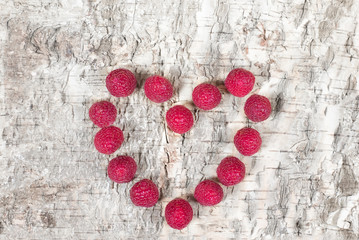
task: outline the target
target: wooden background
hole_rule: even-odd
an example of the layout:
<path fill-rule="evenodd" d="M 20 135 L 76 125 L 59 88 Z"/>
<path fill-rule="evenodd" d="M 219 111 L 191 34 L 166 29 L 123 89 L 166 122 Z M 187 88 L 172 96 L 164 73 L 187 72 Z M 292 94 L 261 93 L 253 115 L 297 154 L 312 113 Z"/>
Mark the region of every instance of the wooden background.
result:
<path fill-rule="evenodd" d="M 359 0 L 172 0 L 168 1 L 142 0 L 0 0 L 0 122 L 1 130 L 0 153 L 0 239 L 293 239 L 312 239 L 339 240 L 359 238 L 359 200 L 358 123 L 359 101 L 357 80 L 359 67 Z M 129 198 L 129 190 L 133 183 L 119 185 L 111 183 L 106 174 L 107 161 L 119 154 L 132 155 L 139 165 L 135 181 L 149 177 L 160 187 L 161 199 L 155 207 L 147 209 L 134 207 Z M 245 99 L 232 97 L 223 86 L 223 81 L 230 70 L 242 66 L 256 74 L 255 92 L 267 96 L 273 105 L 273 114 L 267 121 L 254 124 L 244 118 L 243 107 Z M 224 201 L 214 207 L 201 207 L 193 199 L 193 190 L 200 180 L 216 178 L 215 170 L 221 159 L 229 155 L 237 156 L 245 163 L 247 170 L 245 180 L 237 186 L 226 188 Z M 108 156 L 97 153 L 92 142 L 97 130 L 88 118 L 88 110 L 92 103 L 106 99 L 112 101 L 120 111 L 115 124 L 124 130 L 125 143 L 115 154 Z M 118 99 L 110 96 L 105 87 L 105 77 L 112 70 L 123 66 L 135 72 L 139 87 L 130 97 Z M 176 196 L 189 199 L 196 215 L 188 227 L 181 231 L 170 229 L 163 218 L 165 205 Z M 167 130 L 164 119 L 166 110 L 176 103 L 184 104 L 193 110 L 196 120 L 194 128 L 182 137 Z M 157 73 L 168 78 L 175 86 L 175 97 L 161 106 L 144 98 L 143 83 L 146 77 Z M 196 111 L 191 101 L 191 91 L 201 82 L 211 82 L 220 86 L 223 96 L 220 106 L 210 112 Z M 260 132 L 263 139 L 262 149 L 254 157 L 241 157 L 233 145 L 233 137 L 238 129 L 251 125 Z"/>

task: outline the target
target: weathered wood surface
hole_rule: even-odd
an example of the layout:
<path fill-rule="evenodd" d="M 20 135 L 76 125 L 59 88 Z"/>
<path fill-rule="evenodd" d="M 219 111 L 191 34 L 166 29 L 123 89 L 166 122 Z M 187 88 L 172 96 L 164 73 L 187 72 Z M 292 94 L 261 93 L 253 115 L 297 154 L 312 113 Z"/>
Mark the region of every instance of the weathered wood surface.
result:
<path fill-rule="evenodd" d="M 359 0 L 286 0 L 172 1 L 58 0 L 0 0 L 0 94 L 1 98 L 0 117 L 2 139 L 0 143 L 0 239 L 287 239 L 359 239 L 358 138 L 359 127 L 358 116 L 359 100 L 358 93 L 359 39 L 358 18 Z M 274 112 L 269 120 L 256 124 L 247 121 L 243 112 L 244 99 L 234 98 L 222 87 L 223 99 L 219 107 L 209 112 L 195 111 L 196 124 L 190 133 L 180 136 L 166 130 L 164 119 L 165 111 L 176 102 L 187 104 L 192 110 L 191 91 L 197 84 L 209 81 L 221 85 L 228 72 L 235 67 L 245 67 L 256 75 L 255 92 L 268 96 L 273 104 Z M 135 180 L 146 177 L 152 179 L 161 188 L 161 201 L 154 208 L 144 209 L 134 207 L 129 200 L 129 188 L 134 184 L 113 185 L 106 176 L 107 163 L 114 155 L 131 154 L 140 165 Z M 222 158 L 229 155 L 238 156 L 246 163 L 247 173 L 245 180 L 236 187 L 225 188 L 225 200 L 216 207 L 201 207 L 193 201 L 192 194 L 197 183 L 203 178 L 214 178 L 216 167 Z M 98 154 L 91 143 L 97 130 L 88 119 L 88 110 L 92 102 L 109 98 L 121 111 L 115 124 L 123 129 L 126 141 L 119 151 L 111 156 Z M 109 96 L 104 84 L 106 74 L 117 67 L 127 67 L 135 72 L 140 86 L 130 98 L 120 99 Z M 181 231 L 171 230 L 163 219 L 165 205 L 169 200 L 180 196 L 189 198 L 196 214 L 189 227 Z M 142 87 L 144 79 L 151 74 L 160 74 L 170 79 L 176 90 L 175 96 L 171 102 L 161 105 L 152 104 L 144 96 Z M 232 142 L 236 130 L 248 125 L 253 126 L 262 133 L 263 143 L 261 151 L 253 157 L 240 157 Z"/>

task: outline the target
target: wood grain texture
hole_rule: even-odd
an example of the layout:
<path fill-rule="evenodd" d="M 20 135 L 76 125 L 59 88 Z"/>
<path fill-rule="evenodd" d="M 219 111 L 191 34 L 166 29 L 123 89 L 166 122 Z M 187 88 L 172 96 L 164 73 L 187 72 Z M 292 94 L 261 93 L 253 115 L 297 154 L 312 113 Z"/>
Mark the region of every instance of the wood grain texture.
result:
<path fill-rule="evenodd" d="M 339 240 L 359 238 L 359 165 L 358 161 L 359 101 L 357 80 L 359 67 L 358 1 L 354 0 L 226 0 L 179 1 L 109 0 L 13 0 L 0 2 L 0 119 L 2 135 L 0 145 L 0 239 L 293 239 L 312 239 Z M 128 154 L 134 157 L 139 165 L 135 181 L 150 177 L 160 188 L 161 200 L 155 207 L 147 209 L 134 207 L 129 198 L 129 190 L 133 183 L 119 185 L 111 183 L 106 174 L 107 161 L 118 154 Z M 221 159 L 229 155 L 240 157 L 246 165 L 247 175 L 239 186 L 225 188 L 225 200 L 216 207 L 201 207 L 193 199 L 192 192 L 201 179 L 216 177 L 215 170 Z M 246 120 L 243 109 L 245 99 L 232 97 L 223 86 L 223 81 L 230 70 L 242 66 L 256 75 L 255 92 L 270 98 L 274 111 L 267 121 L 255 124 Z M 88 110 L 92 103 L 109 98 L 121 111 L 115 123 L 124 130 L 125 143 L 115 154 L 108 156 L 97 153 L 92 142 L 97 129 L 88 118 Z M 138 89 L 129 98 L 111 98 L 104 85 L 106 74 L 119 67 L 125 67 L 134 71 L 139 83 Z M 171 230 L 163 219 L 165 205 L 175 197 L 189 198 L 196 214 L 189 227 L 181 231 Z M 176 89 L 175 96 L 171 101 L 161 105 L 151 103 L 143 96 L 143 81 L 153 73 L 168 77 Z M 196 118 L 195 127 L 182 137 L 165 128 L 165 111 L 176 103 L 182 103 L 193 110 Z M 220 86 L 223 96 L 220 106 L 209 112 L 195 110 L 190 98 L 193 88 L 201 82 L 211 82 Z M 253 157 L 241 157 L 232 143 L 236 131 L 245 126 L 254 126 L 264 138 L 261 151 Z"/>

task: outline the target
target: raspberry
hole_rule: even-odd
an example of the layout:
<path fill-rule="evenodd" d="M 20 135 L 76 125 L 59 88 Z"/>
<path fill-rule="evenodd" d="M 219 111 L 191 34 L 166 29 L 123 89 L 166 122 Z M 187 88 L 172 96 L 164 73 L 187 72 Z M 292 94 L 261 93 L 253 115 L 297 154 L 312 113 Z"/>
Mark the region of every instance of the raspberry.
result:
<path fill-rule="evenodd" d="M 125 183 L 130 181 L 133 179 L 137 169 L 137 165 L 133 158 L 128 156 L 118 156 L 110 161 L 107 170 L 109 178 L 113 181 L 119 183 Z"/>
<path fill-rule="evenodd" d="M 182 134 L 190 130 L 194 123 L 193 116 L 190 110 L 185 107 L 181 105 L 176 105 L 168 110 L 166 114 L 166 120 L 168 125 L 171 130 L 177 133 Z"/>
<path fill-rule="evenodd" d="M 234 143 L 237 149 L 242 155 L 246 156 L 250 156 L 256 153 L 257 153 L 261 146 L 262 141 L 259 133 L 257 130 L 247 127 L 249 128 L 243 128 L 238 131 L 237 132 L 234 138 Z"/>
<path fill-rule="evenodd" d="M 221 99 L 221 94 L 218 88 L 211 84 L 203 83 L 199 85 L 193 90 L 192 97 L 194 104 L 199 108 L 203 110 L 210 110 L 214 108 L 220 103 Z"/>
<path fill-rule="evenodd" d="M 253 74 L 250 72 L 246 70 L 241 68 L 236 68 L 238 69 L 233 69 L 228 75 L 225 81 L 225 85 L 228 91 L 233 95 L 237 97 L 243 97 L 249 93 L 253 88 L 255 82 L 255 78 Z"/>
<path fill-rule="evenodd" d="M 145 95 L 152 101 L 156 103 L 160 103 L 164 102 L 168 100 L 172 97 L 173 93 L 173 88 L 170 82 L 166 78 L 159 76 L 155 75 L 146 79 L 144 86 Z"/>
<path fill-rule="evenodd" d="M 134 205 L 144 207 L 150 207 L 154 206 L 157 202 L 159 198 L 159 192 L 157 187 L 151 180 L 147 179 L 143 179 L 135 184 L 131 189 L 130 192 L 130 197 Z"/>
<path fill-rule="evenodd" d="M 234 157 L 225 157 L 221 162 L 217 168 L 217 175 L 219 180 L 222 184 L 226 186 L 230 186 L 235 185 L 242 181 L 245 175 L 245 165 L 238 158 Z"/>
<path fill-rule="evenodd" d="M 200 183 L 199 183 L 195 189 L 194 196 L 195 198 L 201 205 L 206 206 L 212 206 L 218 204 L 223 198 L 223 191 L 221 187 L 218 183 L 215 182 L 210 180 L 205 180 Z"/>
<path fill-rule="evenodd" d="M 106 86 L 111 95 L 112 95 L 116 97 L 126 97 L 133 93 L 136 87 L 137 83 L 136 79 L 133 73 L 130 71 L 126 69 L 120 69 L 122 68 L 114 70 L 106 77 Z"/>
<path fill-rule="evenodd" d="M 244 108 L 245 114 L 246 114 L 248 118 L 254 122 L 260 122 L 265 120 L 270 116 L 271 112 L 271 105 L 269 100 L 265 97 L 260 95 L 254 94 L 247 99 Z"/>
<path fill-rule="evenodd" d="M 111 154 L 115 152 L 122 144 L 124 140 L 123 132 L 120 128 L 113 126 L 102 128 L 100 131 L 99 130 L 95 136 L 94 141 L 95 148 L 101 153 L 106 154 Z"/>
<path fill-rule="evenodd" d="M 99 127 L 103 128 L 109 126 L 114 123 L 115 120 L 117 115 L 117 111 L 115 106 L 111 103 L 107 101 L 102 101 L 95 103 L 90 107 L 89 112 L 89 116 L 93 123 Z"/>
<path fill-rule="evenodd" d="M 185 200 L 180 198 L 176 198 L 168 203 L 165 209 L 165 218 L 169 226 L 175 229 L 176 229 L 180 230 L 184 228 L 189 224 L 193 217 L 193 210 L 191 206 L 188 201 Z"/>

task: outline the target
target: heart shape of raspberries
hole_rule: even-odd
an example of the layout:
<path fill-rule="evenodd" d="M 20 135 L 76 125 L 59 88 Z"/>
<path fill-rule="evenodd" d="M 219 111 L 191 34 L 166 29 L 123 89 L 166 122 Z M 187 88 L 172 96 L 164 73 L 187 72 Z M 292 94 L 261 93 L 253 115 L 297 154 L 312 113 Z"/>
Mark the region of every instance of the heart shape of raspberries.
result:
<path fill-rule="evenodd" d="M 93 123 L 101 128 L 94 137 L 95 148 L 102 154 L 112 154 L 120 148 L 124 140 L 122 129 L 112 125 L 117 117 L 117 108 L 108 101 L 101 101 L 93 104 L 89 110 L 89 116 Z M 137 85 L 137 81 L 134 74 L 126 69 L 116 69 L 109 74 L 106 79 L 106 86 L 111 95 L 118 97 L 127 97 L 133 93 Z M 170 227 L 180 230 L 186 227 L 193 218 L 193 210 L 190 203 L 186 199 L 176 198 L 168 203 L 165 209 L 165 219 Z M 221 161 L 217 168 L 218 181 L 225 186 L 232 186 L 241 182 L 245 176 L 245 164 L 237 158 L 230 155 Z M 255 77 L 251 72 L 238 67 L 230 72 L 224 82 L 227 90 L 236 97 L 244 97 L 252 91 L 255 83 Z M 136 160 L 129 156 L 118 156 L 109 162 L 107 170 L 109 179 L 117 183 L 128 183 L 134 178 L 137 168 Z M 158 201 L 160 196 L 158 188 L 150 179 L 142 179 L 133 185 L 130 191 L 130 198 L 135 206 L 144 207 L 153 207 Z M 162 103 L 168 101 L 173 95 L 173 86 L 169 80 L 161 76 L 154 75 L 146 79 L 144 86 L 144 92 L 148 99 L 155 103 Z M 222 97 L 220 90 L 214 85 L 207 83 L 202 83 L 194 88 L 192 95 L 193 102 L 198 109 L 206 111 L 212 110 L 220 104 Z M 194 118 L 192 112 L 183 105 L 175 105 L 166 112 L 166 122 L 169 129 L 178 134 L 183 134 L 191 130 L 194 124 Z M 237 131 L 233 141 L 237 150 L 244 156 L 251 156 L 259 151 L 262 143 L 260 133 L 252 128 L 246 127 Z M 203 206 L 213 206 L 220 203 L 224 196 L 223 190 L 220 184 L 212 180 L 207 179 L 198 184 L 194 192 L 194 199 Z M 268 119 L 271 113 L 271 105 L 269 100 L 264 96 L 253 94 L 245 101 L 244 111 L 248 119 L 254 122 L 260 122 Z"/>

